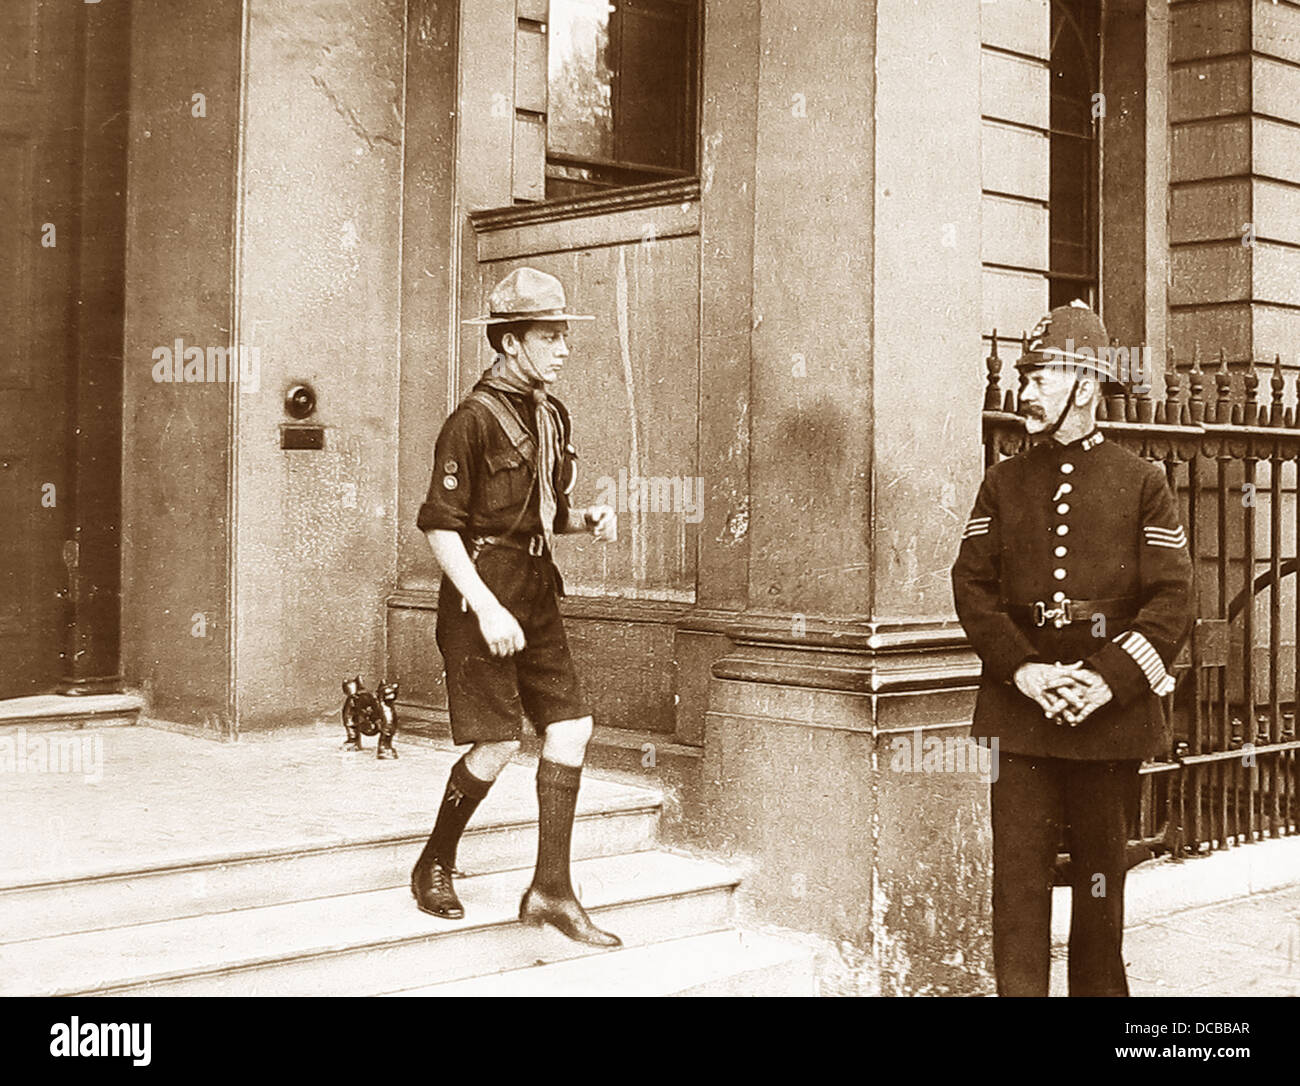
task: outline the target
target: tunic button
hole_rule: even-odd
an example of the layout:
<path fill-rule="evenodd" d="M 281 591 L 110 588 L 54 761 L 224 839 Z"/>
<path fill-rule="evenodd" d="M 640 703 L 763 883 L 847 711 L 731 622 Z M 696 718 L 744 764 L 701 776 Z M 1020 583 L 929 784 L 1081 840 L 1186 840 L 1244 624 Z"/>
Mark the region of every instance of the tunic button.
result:
<path fill-rule="evenodd" d="M 1073 463 L 1066 462 L 1061 465 L 1060 470 L 1062 474 L 1069 474 L 1073 472 L 1074 468 Z"/>
<path fill-rule="evenodd" d="M 1061 484 L 1058 491 L 1060 494 L 1065 495 L 1072 492 L 1072 485 L 1067 482 Z"/>
<path fill-rule="evenodd" d="M 1070 508 L 1069 503 L 1061 503 L 1056 508 L 1056 512 L 1061 515 L 1069 514 Z"/>
<path fill-rule="evenodd" d="M 1066 556 L 1067 552 L 1067 548 L 1063 546 L 1056 547 L 1054 552 L 1056 557 L 1062 557 Z"/>
<path fill-rule="evenodd" d="M 1066 570 L 1062 568 L 1057 568 L 1054 572 L 1055 579 L 1062 580 L 1067 576 Z"/>
<path fill-rule="evenodd" d="M 1069 530 L 1067 525 L 1059 525 L 1056 529 L 1056 534 L 1063 536 L 1067 535 Z"/>
<path fill-rule="evenodd" d="M 1064 591 L 1058 591 L 1053 594 L 1053 598 L 1054 602 L 1062 602 L 1066 598 Z"/>

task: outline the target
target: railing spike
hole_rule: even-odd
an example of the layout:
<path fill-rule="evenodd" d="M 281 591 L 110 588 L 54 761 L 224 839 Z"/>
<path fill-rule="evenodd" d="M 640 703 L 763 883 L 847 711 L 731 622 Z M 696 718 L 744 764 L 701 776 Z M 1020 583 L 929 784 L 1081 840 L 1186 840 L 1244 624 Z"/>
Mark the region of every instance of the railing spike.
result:
<path fill-rule="evenodd" d="M 1154 422 L 1155 410 L 1152 394 L 1151 375 L 1140 373 L 1135 381 L 1131 366 L 1128 383 L 1133 390 L 1135 399 L 1135 421 L 1148 424 Z M 1111 337 L 1110 343 L 1111 357 L 1116 358 L 1119 346 L 1117 337 Z"/>
<path fill-rule="evenodd" d="M 995 327 L 990 338 L 991 343 L 989 355 L 985 359 L 987 373 L 984 406 L 985 410 L 998 410 L 1000 403 L 1001 372 L 1003 364 L 999 354 L 997 329 Z"/>
<path fill-rule="evenodd" d="M 1178 425 L 1182 420 L 1181 375 L 1177 369 L 1173 348 L 1169 346 L 1166 352 L 1165 381 L 1165 393 L 1163 401 L 1157 406 L 1157 421 Z"/>
<path fill-rule="evenodd" d="M 1226 425 L 1232 423 L 1232 387 L 1231 374 L 1228 368 L 1224 349 L 1220 347 L 1218 354 L 1218 365 L 1215 375 L 1217 394 L 1217 403 L 1215 407 L 1213 421 L 1217 423 Z"/>
<path fill-rule="evenodd" d="M 1253 357 L 1248 360 L 1244 376 L 1245 402 L 1243 406 L 1242 419 L 1244 425 L 1252 426 L 1259 425 L 1260 413 L 1260 406 L 1258 400 L 1260 378 Z"/>
<path fill-rule="evenodd" d="M 1193 364 L 1189 377 L 1189 404 L 1188 417 L 1192 423 L 1198 425 L 1206 421 L 1205 382 L 1205 375 L 1201 365 L 1199 352 L 1195 352 L 1193 360 Z"/>
<path fill-rule="evenodd" d="M 1284 377 L 1281 364 L 1280 354 L 1275 354 L 1275 362 L 1270 381 L 1272 397 L 1269 413 L 1268 425 L 1278 427 L 1285 425 L 1285 419 L 1283 403 L 1284 395 Z"/>

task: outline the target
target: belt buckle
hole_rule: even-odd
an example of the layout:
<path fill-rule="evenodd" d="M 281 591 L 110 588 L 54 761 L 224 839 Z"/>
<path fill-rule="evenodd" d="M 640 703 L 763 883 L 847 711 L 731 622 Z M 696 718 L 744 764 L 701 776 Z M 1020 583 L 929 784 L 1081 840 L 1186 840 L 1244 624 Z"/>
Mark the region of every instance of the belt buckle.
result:
<path fill-rule="evenodd" d="M 1032 612 L 1034 625 L 1040 628 L 1046 625 L 1048 620 L 1051 620 L 1055 628 L 1060 629 L 1071 621 L 1069 614 L 1069 601 L 1063 601 L 1059 607 L 1049 608 L 1043 601 L 1036 601 L 1032 606 Z"/>
<path fill-rule="evenodd" d="M 529 538 L 528 553 L 530 556 L 539 557 L 543 555 L 545 546 L 545 537 L 542 535 L 536 535 Z"/>

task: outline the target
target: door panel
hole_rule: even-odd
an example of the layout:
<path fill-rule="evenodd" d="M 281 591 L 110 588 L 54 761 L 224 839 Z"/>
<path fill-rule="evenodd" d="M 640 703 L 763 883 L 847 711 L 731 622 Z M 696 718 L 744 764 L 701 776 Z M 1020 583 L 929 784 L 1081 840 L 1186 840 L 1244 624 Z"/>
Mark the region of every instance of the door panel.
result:
<path fill-rule="evenodd" d="M 77 53 L 82 5 L 50 0 L 0 0 L 0 577 L 0 697 L 53 689 L 60 674 L 66 574 L 61 559 L 71 496 L 66 486 L 69 376 L 73 363 L 78 236 L 77 208 L 81 122 Z"/>

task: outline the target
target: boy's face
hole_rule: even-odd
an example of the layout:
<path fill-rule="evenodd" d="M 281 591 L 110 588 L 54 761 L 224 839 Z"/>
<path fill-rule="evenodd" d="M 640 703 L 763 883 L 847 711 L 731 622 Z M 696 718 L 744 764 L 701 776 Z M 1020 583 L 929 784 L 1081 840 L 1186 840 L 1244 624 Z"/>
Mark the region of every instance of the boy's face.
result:
<path fill-rule="evenodd" d="M 568 323 L 564 321 L 547 321 L 530 324 L 523 332 L 522 336 L 507 335 L 502 345 L 507 355 L 512 356 L 525 374 L 549 385 L 556 381 L 569 353 L 567 342 Z"/>

